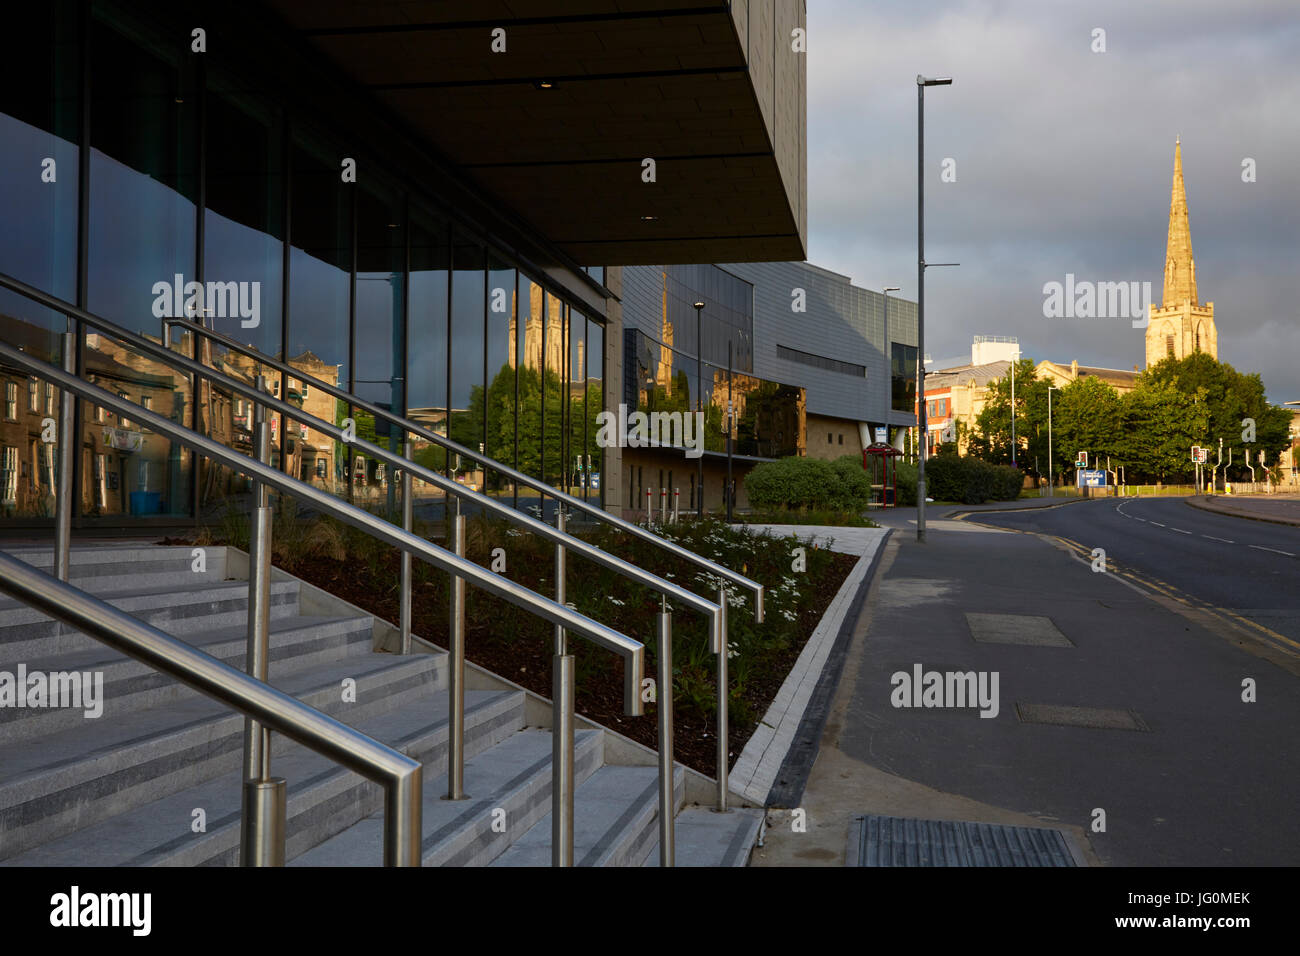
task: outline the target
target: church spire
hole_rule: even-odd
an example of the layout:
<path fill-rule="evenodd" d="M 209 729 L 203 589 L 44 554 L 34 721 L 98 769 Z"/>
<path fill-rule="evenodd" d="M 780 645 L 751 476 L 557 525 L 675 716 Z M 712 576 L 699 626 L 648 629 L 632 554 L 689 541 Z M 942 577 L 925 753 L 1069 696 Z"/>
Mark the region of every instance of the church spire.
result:
<path fill-rule="evenodd" d="M 1163 292 L 1162 307 L 1167 308 L 1189 302 L 1194 306 L 1198 306 L 1194 261 L 1190 236 L 1188 213 L 1181 160 L 1180 139 L 1176 139 L 1175 160 L 1168 230 L 1167 253 Z"/>

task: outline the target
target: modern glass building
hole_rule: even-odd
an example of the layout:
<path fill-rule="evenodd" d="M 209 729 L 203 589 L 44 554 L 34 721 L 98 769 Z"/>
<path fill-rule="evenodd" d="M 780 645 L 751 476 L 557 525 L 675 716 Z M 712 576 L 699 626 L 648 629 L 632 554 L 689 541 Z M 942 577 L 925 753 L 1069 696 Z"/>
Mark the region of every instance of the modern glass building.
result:
<path fill-rule="evenodd" d="M 851 285 L 849 278 L 804 262 L 762 262 L 719 265 L 639 266 L 610 269 L 609 283 L 619 290 L 624 342 L 624 401 L 630 410 L 704 409 L 705 439 L 702 464 L 688 459 L 682 449 L 624 451 L 624 507 L 633 512 L 646 508 L 645 491 L 655 500 L 663 487 L 678 492 L 682 507 L 696 508 L 701 478 L 705 508 L 725 505 L 726 409 L 733 409 L 732 452 L 737 502 L 744 507 L 743 476 L 756 462 L 794 455 L 832 458 L 858 454 L 880 436 L 900 447 L 907 429 L 915 425 L 916 360 L 916 303 Z"/>
<path fill-rule="evenodd" d="M 405 4 L 206 4 L 56 0 L 8 10 L 0 74 L 0 273 L 247 381 L 265 373 L 269 390 L 327 421 L 355 420 L 359 437 L 398 443 L 380 422 L 310 385 L 320 379 L 442 431 L 468 447 L 589 499 L 618 492 L 594 438 L 596 415 L 622 395 L 623 338 L 602 263 L 643 261 L 672 249 L 682 261 L 724 250 L 740 255 L 803 254 L 803 60 L 766 54 L 785 19 L 803 23 L 802 4 L 666 4 L 656 17 L 624 15 L 614 2 L 518 19 L 492 5 L 507 39 L 497 51 L 492 27 L 468 8 L 411 12 Z M 77 526 L 116 528 L 183 522 L 204 515 L 241 490 L 239 479 L 127 419 L 80 402 L 75 478 Z M 107 333 L 75 327 L 75 366 L 91 381 L 246 452 L 251 449 L 252 409 L 240 399 L 189 377 Z M 56 391 L 48 384 L 0 367 L 5 401 L 0 429 L 0 524 L 14 528 L 51 521 L 56 459 L 45 422 L 56 415 Z M 276 467 L 354 501 L 381 498 L 391 489 L 384 467 L 304 426 L 271 420 Z M 0 339 L 59 364 L 66 318 L 9 288 L 0 288 Z M 716 165 L 730 153 L 743 154 L 769 199 L 712 199 L 728 217 L 725 237 L 696 222 L 684 230 L 677 210 L 706 190 Z M 732 118 L 690 148 L 674 130 L 681 117 L 653 105 L 669 89 Z M 304 373 L 285 377 L 178 327 L 166 334 L 165 318 L 202 323 Z M 519 491 L 468 462 L 416 445 L 416 458 L 479 487 L 518 501 Z M 700 36 L 699 68 L 658 71 L 663 52 L 687 28 Z M 639 127 L 605 132 L 592 118 L 636 105 Z M 642 156 L 667 156 L 656 182 L 642 179 Z M 800 121 L 776 133 L 774 110 L 792 104 Z M 724 334 L 744 361 L 751 343 L 737 326 Z M 756 129 L 770 133 L 767 152 L 743 145 Z"/>

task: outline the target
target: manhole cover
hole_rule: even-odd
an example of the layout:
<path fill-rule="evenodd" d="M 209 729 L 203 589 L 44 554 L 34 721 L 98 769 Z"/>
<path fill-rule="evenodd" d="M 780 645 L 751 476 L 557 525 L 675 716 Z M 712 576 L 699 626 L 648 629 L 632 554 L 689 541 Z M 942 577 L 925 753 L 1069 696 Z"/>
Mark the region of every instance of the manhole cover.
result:
<path fill-rule="evenodd" d="M 978 642 L 1016 645 L 1073 647 L 1072 642 L 1060 631 L 1049 617 L 1030 615 L 975 613 L 968 612 L 965 616 L 973 639 Z"/>
<path fill-rule="evenodd" d="M 1022 703 L 1016 702 L 1016 710 L 1021 722 L 1103 729 L 1146 731 L 1150 729 L 1140 715 L 1133 710 L 1096 708 L 1080 706 Z"/>
<path fill-rule="evenodd" d="M 846 865 L 869 867 L 950 867 L 959 866 L 1070 867 L 1077 865 L 1063 834 L 1056 829 L 867 815 L 857 819 L 851 834 Z"/>

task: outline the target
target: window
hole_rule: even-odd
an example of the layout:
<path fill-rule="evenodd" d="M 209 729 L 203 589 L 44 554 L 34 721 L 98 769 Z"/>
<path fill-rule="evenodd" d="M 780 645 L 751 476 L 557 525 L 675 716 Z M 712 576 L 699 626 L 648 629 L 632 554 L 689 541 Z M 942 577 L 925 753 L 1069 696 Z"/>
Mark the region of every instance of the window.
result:
<path fill-rule="evenodd" d="M 5 418 L 8 420 L 16 420 L 17 416 L 17 387 L 16 383 L 10 381 L 6 381 L 5 386 Z"/>
<path fill-rule="evenodd" d="M 832 433 L 828 433 L 827 438 L 828 444 L 833 444 L 833 435 Z"/>
<path fill-rule="evenodd" d="M 101 424 L 105 422 L 105 411 L 103 407 L 96 405 L 94 409 L 94 421 Z"/>
<path fill-rule="evenodd" d="M 142 396 L 141 403 L 144 409 L 148 410 L 152 410 L 153 406 L 153 401 L 152 396 Z"/>
<path fill-rule="evenodd" d="M 30 412 L 38 412 L 39 408 L 39 388 L 37 378 L 31 377 L 28 383 L 28 407 Z"/>
<path fill-rule="evenodd" d="M 1169 333 L 1166 337 L 1166 347 L 1168 356 L 1172 356 L 1175 354 L 1174 335 Z"/>
<path fill-rule="evenodd" d="M 0 460 L 0 489 L 3 493 L 3 499 L 1 503 L 5 505 L 15 505 L 17 501 L 18 471 L 19 463 L 17 447 L 5 445 L 3 449 L 3 456 Z"/>
<path fill-rule="evenodd" d="M 119 415 L 119 421 L 120 427 L 125 429 L 130 427 L 131 423 L 125 415 Z M 119 391 L 118 396 L 122 399 L 128 401 L 130 400 L 129 394 L 123 391 Z"/>
<path fill-rule="evenodd" d="M 844 443 L 844 437 L 841 432 L 838 436 L 838 444 L 842 446 Z"/>
<path fill-rule="evenodd" d="M 51 416 L 55 415 L 55 408 L 54 397 L 55 391 L 51 382 L 45 384 L 45 409 L 46 415 Z"/>

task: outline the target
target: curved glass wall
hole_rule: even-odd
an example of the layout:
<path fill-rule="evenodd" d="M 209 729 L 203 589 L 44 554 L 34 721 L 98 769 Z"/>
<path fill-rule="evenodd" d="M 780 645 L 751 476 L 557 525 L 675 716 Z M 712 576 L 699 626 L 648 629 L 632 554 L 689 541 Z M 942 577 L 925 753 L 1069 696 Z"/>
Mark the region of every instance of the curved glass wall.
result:
<path fill-rule="evenodd" d="M 265 374 L 268 391 L 311 416 L 338 424 L 352 417 L 360 437 L 397 448 L 403 436 L 313 385 L 314 380 L 343 387 L 515 467 L 579 493 L 599 495 L 601 457 L 591 438 L 603 395 L 603 325 L 574 309 L 554 282 L 529 275 L 488 236 L 476 237 L 418 181 L 388 169 L 383 157 L 359 155 L 343 117 L 334 125 L 294 106 L 306 92 L 217 47 L 200 59 L 180 42 L 163 6 L 143 13 L 121 5 L 57 0 L 12 11 L 6 35 L 23 41 L 0 65 L 0 209 L 0 271 L 86 308 L 162 345 L 164 318 L 202 323 L 302 372 L 285 376 L 177 326 L 166 345 L 248 384 Z M 79 403 L 76 520 L 83 526 L 164 523 L 248 507 L 249 481 L 222 466 L 196 465 L 191 453 L 145 428 L 133 415 Z M 248 399 L 190 376 L 113 335 L 82 330 L 78 345 L 86 378 L 131 402 L 201 431 L 246 455 L 252 452 L 254 409 Z M 43 419 L 57 415 L 59 395 L 44 382 L 0 368 L 0 519 L 46 521 L 52 516 L 57 444 L 39 441 Z M 385 467 L 311 427 L 271 412 L 272 464 L 331 493 L 383 509 L 396 504 Z M 58 363 L 65 316 L 0 292 L 0 339 Z M 414 450 L 419 461 L 526 508 L 539 496 L 418 440 Z M 89 104 L 79 100 L 86 70 L 93 78 Z M 416 497 L 442 497 L 417 481 Z M 603 267 L 586 270 L 603 282 Z"/>

